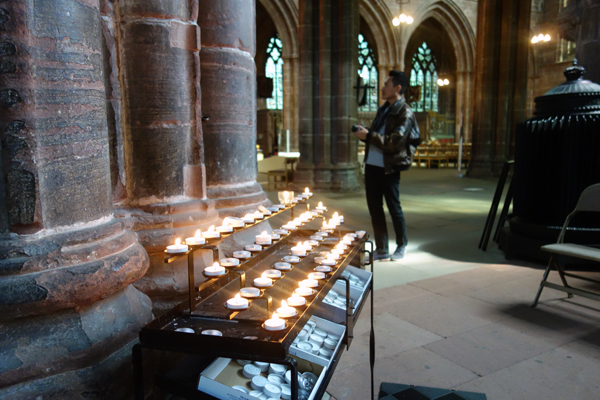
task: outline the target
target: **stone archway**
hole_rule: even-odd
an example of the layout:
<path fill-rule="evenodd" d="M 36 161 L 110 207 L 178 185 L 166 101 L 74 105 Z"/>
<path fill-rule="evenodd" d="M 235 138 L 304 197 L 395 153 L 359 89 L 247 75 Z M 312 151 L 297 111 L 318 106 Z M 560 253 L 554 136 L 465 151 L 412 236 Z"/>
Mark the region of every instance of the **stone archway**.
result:
<path fill-rule="evenodd" d="M 299 151 L 299 119 L 297 99 L 299 75 L 298 40 L 298 26 L 299 22 L 298 9 L 293 0 L 259 0 L 272 19 L 280 36 L 283 47 L 283 91 L 284 95 L 283 104 L 283 132 L 290 131 L 290 150 L 294 152 Z M 284 135 L 281 140 L 286 140 Z"/>
<path fill-rule="evenodd" d="M 391 23 L 393 17 L 388 7 L 383 0 L 361 0 L 359 4 L 359 13 L 369 26 L 375 40 L 377 49 L 379 82 L 384 82 L 390 70 L 395 69 L 401 70 L 400 63 L 400 46 L 399 37 L 394 33 L 398 30 Z"/>
<path fill-rule="evenodd" d="M 472 72 L 474 68 L 475 46 L 475 34 L 467 18 L 460 8 L 453 2 L 439 1 L 434 3 L 424 4 L 418 7 L 413 16 L 414 24 L 404 27 L 402 31 L 399 64 L 404 65 L 406 47 L 412 35 L 421 23 L 429 18 L 433 18 L 440 23 L 449 36 L 454 48 L 457 63 L 456 82 L 456 113 L 457 119 L 455 137 L 458 141 L 461 129 L 460 118 L 461 114 L 464 139 L 467 143 L 471 141 L 471 116 L 473 84 Z"/>

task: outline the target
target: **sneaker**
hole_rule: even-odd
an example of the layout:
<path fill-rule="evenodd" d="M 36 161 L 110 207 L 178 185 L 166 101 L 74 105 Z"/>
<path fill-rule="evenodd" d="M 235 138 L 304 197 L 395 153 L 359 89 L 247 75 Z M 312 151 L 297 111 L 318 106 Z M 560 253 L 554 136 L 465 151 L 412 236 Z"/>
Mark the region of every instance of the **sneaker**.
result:
<path fill-rule="evenodd" d="M 404 246 L 398 246 L 395 252 L 392 254 L 391 259 L 392 260 L 399 260 L 404 258 L 406 250 L 406 247 Z"/>
<path fill-rule="evenodd" d="M 374 262 L 386 261 L 390 261 L 390 257 L 389 253 L 383 253 L 375 252 L 374 255 Z"/>

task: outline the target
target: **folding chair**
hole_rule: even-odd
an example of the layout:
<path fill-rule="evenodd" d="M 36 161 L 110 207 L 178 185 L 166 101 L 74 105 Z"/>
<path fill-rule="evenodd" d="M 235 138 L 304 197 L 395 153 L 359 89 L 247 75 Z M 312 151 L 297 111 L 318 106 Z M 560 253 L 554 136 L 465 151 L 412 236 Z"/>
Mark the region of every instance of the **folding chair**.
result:
<path fill-rule="evenodd" d="M 559 256 L 566 256 L 598 262 L 600 262 L 600 249 L 593 247 L 570 243 L 564 243 L 564 237 L 568 226 L 573 216 L 579 212 L 600 212 L 600 184 L 595 184 L 588 187 L 583 191 L 573 212 L 568 215 L 559 235 L 557 243 L 546 245 L 541 247 L 542 250 L 553 254 L 545 271 L 536 296 L 531 306 L 536 307 L 543 288 L 548 287 L 568 293 L 570 299 L 574 294 L 595 300 L 600 301 L 600 293 L 596 293 L 589 291 L 571 287 L 567 282 L 566 277 L 571 277 L 582 280 L 600 284 L 600 281 L 574 274 L 565 272 L 559 261 Z M 562 281 L 563 286 L 548 282 L 547 280 L 550 270 L 554 265 Z"/>

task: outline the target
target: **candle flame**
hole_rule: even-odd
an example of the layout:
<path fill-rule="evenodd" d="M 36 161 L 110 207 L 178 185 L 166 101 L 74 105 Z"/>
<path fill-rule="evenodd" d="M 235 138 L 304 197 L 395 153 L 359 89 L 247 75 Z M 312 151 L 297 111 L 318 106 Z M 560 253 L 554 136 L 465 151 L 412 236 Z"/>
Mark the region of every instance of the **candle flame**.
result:
<path fill-rule="evenodd" d="M 179 246 L 181 243 L 181 239 L 177 238 L 176 240 L 175 238 L 175 246 Z"/>
<path fill-rule="evenodd" d="M 267 278 L 267 276 L 266 272 L 263 272 L 261 276 L 261 278 Z"/>
<path fill-rule="evenodd" d="M 262 236 L 271 236 L 265 231 L 264 231 L 259 235 Z"/>
<path fill-rule="evenodd" d="M 215 262 L 212 266 L 214 268 L 220 267 L 220 266 L 219 262 Z"/>
<path fill-rule="evenodd" d="M 282 308 L 288 307 L 288 305 L 286 301 L 284 300 L 282 300 L 281 305 Z"/>
<path fill-rule="evenodd" d="M 318 205 L 318 207 L 323 207 L 323 206 L 322 202 L 319 202 Z"/>
<path fill-rule="evenodd" d="M 201 237 L 201 231 L 202 230 L 198 229 L 195 234 L 194 236 L 196 239 L 200 239 Z"/>
<path fill-rule="evenodd" d="M 211 225 L 208 230 L 208 232 L 213 232 L 215 229 L 214 225 Z"/>
<path fill-rule="evenodd" d="M 339 217 L 338 211 L 337 213 L 336 211 L 333 215 L 334 220 L 335 219 L 338 219 Z"/>
<path fill-rule="evenodd" d="M 278 321 L 280 319 L 277 313 L 275 311 L 272 315 L 272 320 Z"/>
<path fill-rule="evenodd" d="M 300 281 L 299 283 L 299 287 L 302 288 L 306 287 L 306 285 L 304 281 Z"/>
<path fill-rule="evenodd" d="M 237 302 L 238 301 L 241 300 L 241 296 L 240 293 L 237 293 L 234 298 Z"/>
<path fill-rule="evenodd" d="M 303 247 L 303 246 L 301 242 L 298 242 L 297 247 Z"/>
<path fill-rule="evenodd" d="M 307 187 L 305 188 L 305 192 L 306 194 L 310 193 L 309 190 L 309 188 Z"/>

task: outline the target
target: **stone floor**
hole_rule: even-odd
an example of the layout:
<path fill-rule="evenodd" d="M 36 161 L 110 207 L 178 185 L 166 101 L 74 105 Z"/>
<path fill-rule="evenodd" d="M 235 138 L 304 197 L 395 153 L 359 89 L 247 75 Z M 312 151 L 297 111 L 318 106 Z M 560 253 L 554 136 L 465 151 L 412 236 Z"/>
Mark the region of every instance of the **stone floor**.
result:
<path fill-rule="evenodd" d="M 478 180 L 458 177 L 455 171 L 413 169 L 403 175 L 401 182 L 401 199 L 409 231 L 409 243 L 406 258 L 397 262 L 375 263 L 375 306 L 374 313 L 376 340 L 375 388 L 383 381 L 486 393 L 489 400 L 524 399 L 600 399 L 600 304 L 580 297 L 569 299 L 561 292 L 545 289 L 536 310 L 529 307 L 541 279 L 543 266 L 515 260 L 507 261 L 493 242 L 485 253 L 477 248 L 497 180 Z M 355 338 L 348 352 L 344 353 L 328 390 L 337 400 L 364 400 L 370 398 L 368 349 L 370 312 L 366 306 L 355 331 Z M 345 215 L 345 228 L 372 230 L 363 192 L 349 194 L 317 193 L 314 199 Z M 276 202 L 276 192 L 268 191 L 270 198 Z"/>

